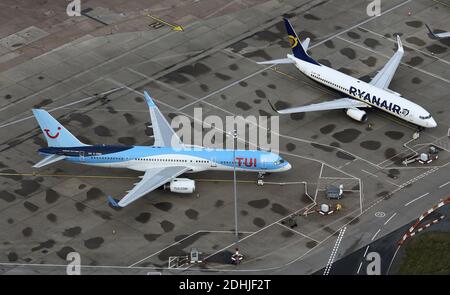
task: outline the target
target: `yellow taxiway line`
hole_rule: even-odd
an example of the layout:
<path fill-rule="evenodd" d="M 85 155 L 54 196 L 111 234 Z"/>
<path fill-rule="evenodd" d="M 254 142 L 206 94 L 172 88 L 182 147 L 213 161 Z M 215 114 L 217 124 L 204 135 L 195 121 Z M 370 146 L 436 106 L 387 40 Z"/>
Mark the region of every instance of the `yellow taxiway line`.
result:
<path fill-rule="evenodd" d="M 149 17 L 159 22 L 172 28 L 172 30 L 179 31 L 183 31 L 183 27 L 179 25 L 172 24 L 163 20 L 162 19 L 152 15 L 148 14 L 145 14 Z"/>
<path fill-rule="evenodd" d="M 61 174 L 51 174 L 29 173 L 0 173 L 0 176 L 15 176 L 38 177 L 56 177 L 67 178 L 71 177 L 76 178 L 104 179 L 138 179 L 140 176 L 121 176 L 99 175 L 83 175 Z M 231 179 L 194 179 L 195 181 L 202 182 L 214 182 L 231 183 L 234 181 Z M 264 185 L 281 185 L 298 184 L 301 182 L 285 182 L 281 183 L 275 182 L 264 182 Z M 255 180 L 237 180 L 237 183 L 250 183 L 255 184 L 258 182 Z"/>

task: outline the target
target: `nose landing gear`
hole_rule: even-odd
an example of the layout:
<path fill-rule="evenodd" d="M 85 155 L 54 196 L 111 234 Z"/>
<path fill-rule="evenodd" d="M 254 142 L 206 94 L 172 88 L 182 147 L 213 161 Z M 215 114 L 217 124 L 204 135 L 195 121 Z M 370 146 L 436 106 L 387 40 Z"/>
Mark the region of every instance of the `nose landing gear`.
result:
<path fill-rule="evenodd" d="M 264 185 L 264 179 L 263 181 L 265 174 L 264 172 L 259 172 L 257 178 L 257 184 L 261 186 Z"/>

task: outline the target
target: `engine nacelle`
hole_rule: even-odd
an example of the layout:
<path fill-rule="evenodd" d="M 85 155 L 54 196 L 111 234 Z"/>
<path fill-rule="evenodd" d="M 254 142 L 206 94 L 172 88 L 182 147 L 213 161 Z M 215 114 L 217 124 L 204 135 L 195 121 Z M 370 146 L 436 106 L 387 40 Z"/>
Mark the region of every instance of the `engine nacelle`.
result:
<path fill-rule="evenodd" d="M 164 189 L 166 190 L 170 190 L 171 192 L 178 193 L 186 194 L 193 193 L 195 190 L 195 181 L 187 178 L 175 178 L 170 182 L 164 185 Z"/>
<path fill-rule="evenodd" d="M 355 108 L 351 108 L 346 110 L 346 114 L 351 118 L 357 121 L 362 122 L 366 122 L 367 120 L 367 116 L 366 112 Z"/>

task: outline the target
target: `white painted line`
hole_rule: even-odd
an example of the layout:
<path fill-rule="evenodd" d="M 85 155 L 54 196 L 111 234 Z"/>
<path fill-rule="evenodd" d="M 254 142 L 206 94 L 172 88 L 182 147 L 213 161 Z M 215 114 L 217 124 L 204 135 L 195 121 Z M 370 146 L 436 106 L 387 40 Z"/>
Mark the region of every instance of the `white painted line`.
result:
<path fill-rule="evenodd" d="M 368 250 L 370 246 L 369 244 L 366 248 L 365 252 L 364 253 L 363 257 L 366 257 Z"/>
<path fill-rule="evenodd" d="M 374 240 L 381 230 L 381 228 L 379 229 L 378 230 L 373 236 L 371 240 L 372 242 Z"/>
<path fill-rule="evenodd" d="M 363 182 L 362 184 L 361 179 L 358 179 L 359 185 L 360 194 L 359 192 L 360 209 L 360 214 L 364 213 L 363 212 Z"/>
<path fill-rule="evenodd" d="M 150 255 L 149 255 L 142 259 L 128 266 L 128 268 L 130 268 L 134 267 L 140 263 L 150 258 L 155 255 L 156 255 L 165 250 L 173 246 L 178 244 L 191 237 L 203 231 L 197 231 L 193 233 L 178 241 L 173 243 L 158 251 Z"/>
<path fill-rule="evenodd" d="M 328 275 L 330 272 L 332 265 L 334 261 L 339 247 L 343 237 L 346 230 L 346 227 L 343 227 L 340 231 L 340 232 L 333 248 L 329 259 L 325 269 L 323 275 Z"/>
<path fill-rule="evenodd" d="M 272 64 L 271 66 L 265 67 L 251 74 L 233 82 L 206 95 L 202 97 L 179 108 L 178 107 L 178 111 L 181 111 L 191 106 L 203 101 L 212 96 L 224 91 L 229 88 L 234 86 L 245 80 L 246 80 L 263 72 L 274 66 Z"/>
<path fill-rule="evenodd" d="M 385 225 L 398 213 L 396 212 L 383 224 Z"/>
<path fill-rule="evenodd" d="M 444 187 L 450 183 L 450 181 L 447 182 L 439 186 L 439 188 L 443 188 Z"/>
<path fill-rule="evenodd" d="M 357 273 L 358 275 L 360 271 L 362 266 L 363 262 L 361 261 L 357 271 Z"/>
<path fill-rule="evenodd" d="M 52 109 L 47 109 L 47 112 L 51 113 L 51 112 L 77 104 L 84 102 L 89 100 L 96 99 L 99 97 L 111 94 L 122 89 L 124 87 L 118 87 L 98 94 L 96 95 L 91 96 L 72 102 L 56 107 L 50 108 Z M 16 124 L 29 119 L 34 118 L 34 114 L 11 122 L 6 123 L 0 126 L 0 128 L 3 128 L 11 125 Z M 98 79 L 93 82 L 93 83 L 98 81 Z M 86 85 L 83 86 L 86 87 Z"/>
<path fill-rule="evenodd" d="M 277 222 L 277 224 L 285 228 L 302 236 L 306 238 L 316 242 L 319 243 L 319 241 L 307 235 L 293 229 L 289 227 L 284 225 L 281 223 Z"/>
<path fill-rule="evenodd" d="M 363 169 L 360 170 L 362 171 L 377 178 L 378 178 L 378 176 L 374 174 Z"/>
<path fill-rule="evenodd" d="M 149 255 L 142 259 L 128 266 L 128 268 L 132 268 L 141 263 L 169 248 L 178 244 L 189 238 L 198 234 L 207 232 L 208 233 L 221 233 L 232 234 L 235 232 L 233 231 L 210 230 L 200 230 L 193 233 L 178 241 L 173 243 L 166 247 L 150 255 Z M 239 233 L 249 234 L 253 234 L 255 232 L 243 231 L 239 231 Z"/>
<path fill-rule="evenodd" d="M 355 177 L 351 178 L 337 177 L 319 177 L 322 179 L 328 179 L 343 180 L 356 180 L 359 178 L 353 178 Z"/>
<path fill-rule="evenodd" d="M 426 193 L 412 200 L 404 205 L 405 207 L 414 202 L 422 198 L 423 197 L 427 196 L 429 193 L 429 192 Z"/>
<path fill-rule="evenodd" d="M 386 274 L 387 275 L 389 274 L 391 267 L 398 252 L 400 248 L 400 246 L 398 246 L 391 260 L 388 268 Z"/>

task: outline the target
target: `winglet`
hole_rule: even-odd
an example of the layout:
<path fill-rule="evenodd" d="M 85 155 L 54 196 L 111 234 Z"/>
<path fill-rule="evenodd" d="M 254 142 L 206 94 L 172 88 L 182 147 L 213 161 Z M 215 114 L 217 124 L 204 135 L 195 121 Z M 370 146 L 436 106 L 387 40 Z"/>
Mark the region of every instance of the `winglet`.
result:
<path fill-rule="evenodd" d="M 108 203 L 113 207 L 119 208 L 121 207 L 115 199 L 110 196 L 108 196 L 107 199 L 108 199 Z"/>
<path fill-rule="evenodd" d="M 149 107 L 156 107 L 156 106 L 153 100 L 147 92 L 148 91 L 144 91 L 144 95 L 146 100 Z"/>
<path fill-rule="evenodd" d="M 425 25 L 428 30 L 429 31 L 428 36 L 433 39 L 438 39 L 438 35 L 437 37 L 436 34 L 434 34 L 430 27 L 426 24 Z"/>
<path fill-rule="evenodd" d="M 399 35 L 397 35 L 398 51 L 403 52 L 404 52 L 404 51 L 401 39 Z"/>
<path fill-rule="evenodd" d="M 308 37 L 303 41 L 302 40 L 301 44 L 305 51 L 307 51 L 309 47 L 310 42 L 310 38 Z"/>

